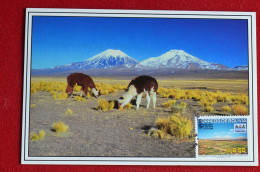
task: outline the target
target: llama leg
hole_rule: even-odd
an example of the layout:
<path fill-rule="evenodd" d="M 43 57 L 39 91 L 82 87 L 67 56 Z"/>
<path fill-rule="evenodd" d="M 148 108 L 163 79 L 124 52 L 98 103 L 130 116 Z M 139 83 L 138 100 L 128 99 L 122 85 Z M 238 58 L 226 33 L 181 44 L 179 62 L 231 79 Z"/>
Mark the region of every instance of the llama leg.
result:
<path fill-rule="evenodd" d="M 88 93 L 88 87 L 84 89 L 85 97 L 87 97 Z"/>
<path fill-rule="evenodd" d="M 155 92 L 152 94 L 151 95 L 153 103 L 153 108 L 157 107 L 156 106 L 156 93 Z"/>
<path fill-rule="evenodd" d="M 141 102 L 141 100 L 143 93 L 142 93 L 138 95 L 136 101 L 136 110 L 140 109 L 139 108 L 139 106 Z"/>
<path fill-rule="evenodd" d="M 83 89 L 81 87 L 80 93 L 80 97 L 82 97 L 83 93 Z"/>
<path fill-rule="evenodd" d="M 148 93 L 146 93 L 147 105 L 147 107 L 145 108 L 149 108 L 151 98 Z"/>

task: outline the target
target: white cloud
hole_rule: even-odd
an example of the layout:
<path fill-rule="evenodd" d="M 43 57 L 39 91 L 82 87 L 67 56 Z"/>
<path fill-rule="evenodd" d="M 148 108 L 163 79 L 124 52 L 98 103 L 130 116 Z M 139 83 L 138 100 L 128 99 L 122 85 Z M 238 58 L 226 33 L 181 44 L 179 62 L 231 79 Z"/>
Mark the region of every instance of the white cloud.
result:
<path fill-rule="evenodd" d="M 235 129 L 230 129 L 230 132 L 233 132 L 234 130 Z"/>

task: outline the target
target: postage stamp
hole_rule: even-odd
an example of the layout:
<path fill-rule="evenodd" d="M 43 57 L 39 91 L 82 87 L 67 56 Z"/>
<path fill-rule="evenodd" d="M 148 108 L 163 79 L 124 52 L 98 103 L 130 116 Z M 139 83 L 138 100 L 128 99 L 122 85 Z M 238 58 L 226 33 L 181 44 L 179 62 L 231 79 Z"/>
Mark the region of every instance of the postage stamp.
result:
<path fill-rule="evenodd" d="M 257 124 L 256 21 L 254 12 L 224 12 L 180 11 L 109 10 L 71 9 L 33 9 L 26 9 L 24 67 L 22 149 L 21 162 L 25 164 L 82 164 L 117 165 L 257 165 L 258 161 Z"/>
<path fill-rule="evenodd" d="M 247 118 L 233 118 L 227 117 L 223 118 L 211 118 L 213 117 L 201 118 L 199 117 L 197 120 L 197 156 L 200 157 L 228 158 L 230 158 L 239 155 L 248 155 L 248 141 Z"/>

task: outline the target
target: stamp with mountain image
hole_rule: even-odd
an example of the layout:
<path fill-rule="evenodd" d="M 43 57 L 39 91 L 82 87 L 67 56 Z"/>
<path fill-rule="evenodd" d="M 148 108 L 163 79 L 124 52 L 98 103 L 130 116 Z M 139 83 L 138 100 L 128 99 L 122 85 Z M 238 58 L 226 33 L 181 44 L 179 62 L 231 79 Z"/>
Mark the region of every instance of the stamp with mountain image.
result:
<path fill-rule="evenodd" d="M 247 118 L 234 118 L 228 117 L 230 118 L 197 118 L 197 141 L 198 145 L 197 150 L 197 156 L 200 157 L 208 157 L 206 156 L 221 158 L 226 158 L 226 156 L 230 156 L 247 155 L 248 153 L 248 143 L 247 122 Z"/>

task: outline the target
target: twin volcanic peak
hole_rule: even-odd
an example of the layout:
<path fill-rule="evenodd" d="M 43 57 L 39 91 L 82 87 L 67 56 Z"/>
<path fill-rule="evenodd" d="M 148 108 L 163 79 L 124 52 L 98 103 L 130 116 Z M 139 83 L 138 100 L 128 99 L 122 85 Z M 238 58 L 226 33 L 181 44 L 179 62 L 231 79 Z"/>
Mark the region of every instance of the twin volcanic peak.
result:
<path fill-rule="evenodd" d="M 109 49 L 96 55 L 82 62 L 71 63 L 66 65 L 56 66 L 54 69 L 63 71 L 67 71 L 87 69 L 91 69 L 121 67 L 129 68 L 146 69 L 170 68 L 175 69 L 209 69 L 218 70 L 227 69 L 229 68 L 221 64 L 211 63 L 207 62 L 191 55 L 187 53 L 182 50 L 171 50 L 157 57 L 152 57 L 140 62 L 129 56 L 120 50 Z"/>

